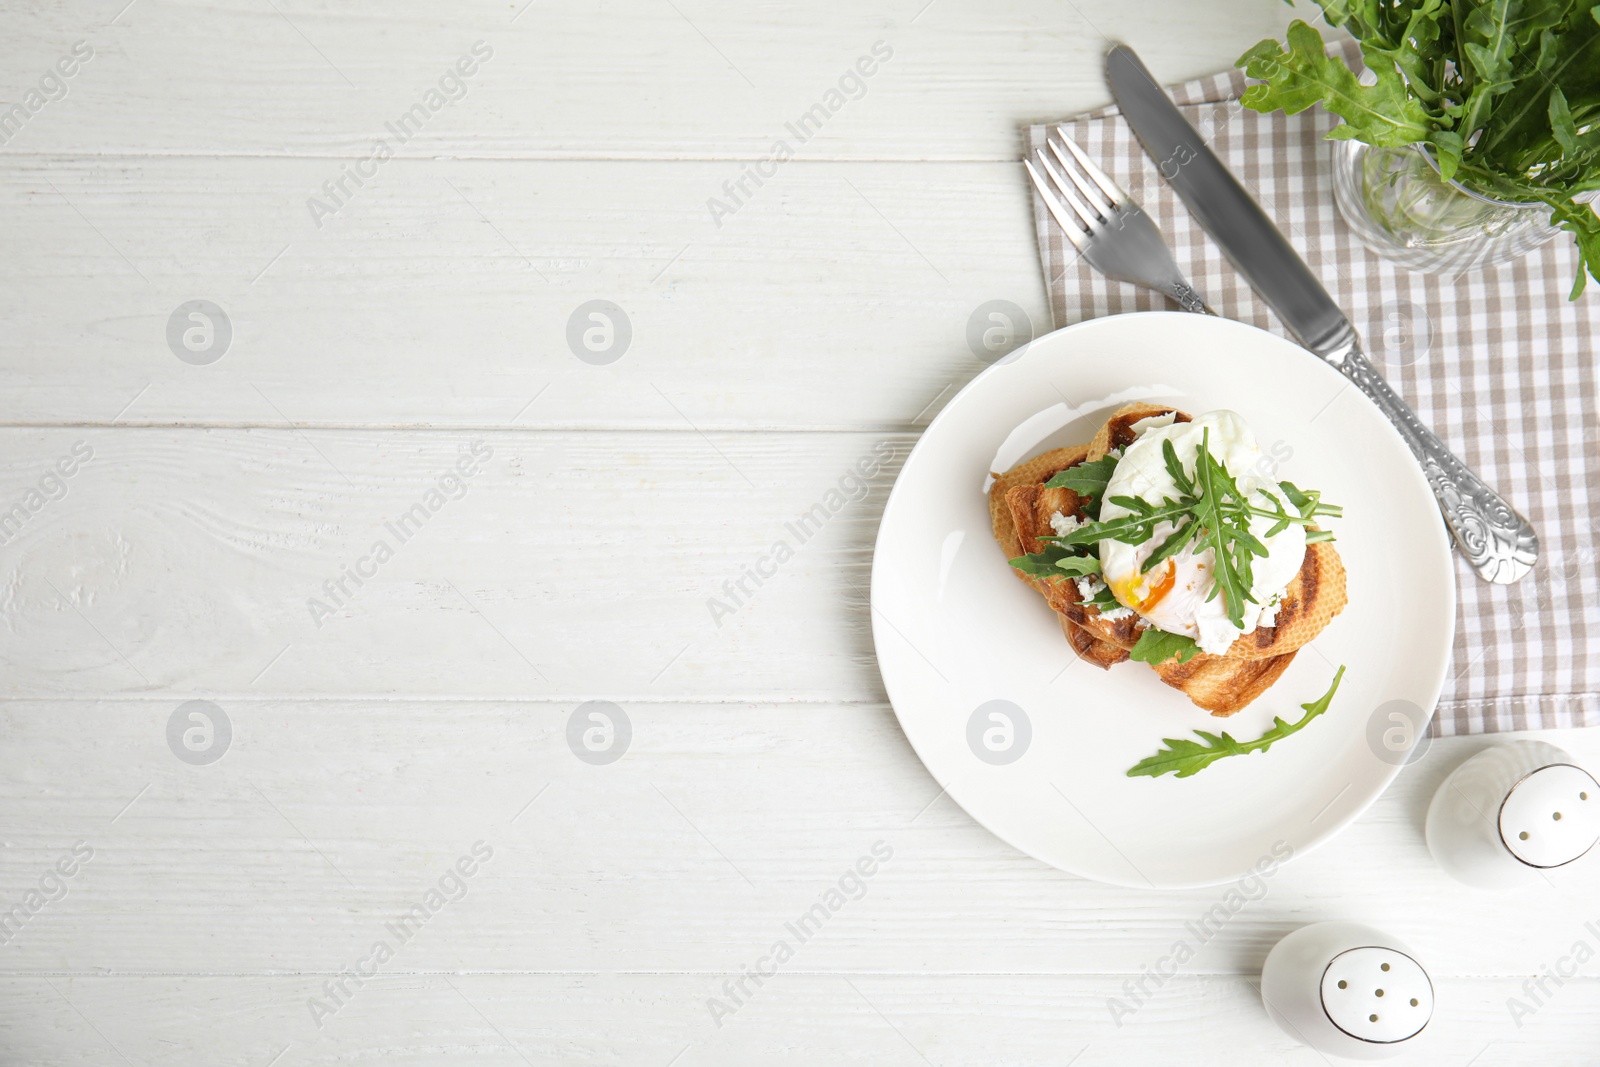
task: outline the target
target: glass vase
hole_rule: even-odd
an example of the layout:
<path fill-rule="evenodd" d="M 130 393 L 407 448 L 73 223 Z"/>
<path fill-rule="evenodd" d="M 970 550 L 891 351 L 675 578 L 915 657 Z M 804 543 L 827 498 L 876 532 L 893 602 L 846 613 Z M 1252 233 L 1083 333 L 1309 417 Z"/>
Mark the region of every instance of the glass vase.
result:
<path fill-rule="evenodd" d="M 1343 217 L 1370 250 L 1415 271 L 1454 275 L 1519 258 L 1550 240 L 1561 231 L 1550 222 L 1550 210 L 1545 204 L 1505 201 L 1477 193 L 1455 181 L 1444 181 L 1431 157 L 1419 147 L 1379 148 L 1356 141 L 1338 141 L 1333 144 L 1334 198 Z"/>

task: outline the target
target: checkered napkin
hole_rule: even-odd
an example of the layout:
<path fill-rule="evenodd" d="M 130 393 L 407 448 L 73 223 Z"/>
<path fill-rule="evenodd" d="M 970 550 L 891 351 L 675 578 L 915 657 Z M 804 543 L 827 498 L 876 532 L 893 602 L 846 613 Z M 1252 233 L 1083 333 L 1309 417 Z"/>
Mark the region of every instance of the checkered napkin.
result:
<path fill-rule="evenodd" d="M 1336 212 L 1331 181 L 1331 143 L 1321 138 L 1337 121 L 1318 107 L 1295 116 L 1257 114 L 1237 104 L 1246 83 L 1241 72 L 1230 71 L 1180 85 L 1170 93 L 1228 168 L 1251 190 L 1361 332 L 1373 363 L 1446 444 L 1531 520 L 1541 539 L 1541 557 L 1534 572 L 1512 587 L 1486 584 L 1457 555 L 1458 612 L 1452 663 L 1432 729 L 1436 736 L 1600 724 L 1600 560 L 1594 528 L 1600 521 L 1600 353 L 1600 284 L 1573 304 L 1566 299 L 1577 262 L 1565 233 L 1519 261 L 1452 278 L 1412 273 L 1368 252 Z M 1286 336 L 1286 331 L 1189 215 L 1146 156 L 1114 107 L 1058 124 L 1157 221 L 1181 268 L 1217 313 Z M 1079 260 L 1035 195 L 1036 233 L 1056 327 L 1108 314 L 1175 307 L 1158 294 L 1106 279 Z M 1049 125 L 1026 128 L 1028 151 L 1042 147 Z"/>

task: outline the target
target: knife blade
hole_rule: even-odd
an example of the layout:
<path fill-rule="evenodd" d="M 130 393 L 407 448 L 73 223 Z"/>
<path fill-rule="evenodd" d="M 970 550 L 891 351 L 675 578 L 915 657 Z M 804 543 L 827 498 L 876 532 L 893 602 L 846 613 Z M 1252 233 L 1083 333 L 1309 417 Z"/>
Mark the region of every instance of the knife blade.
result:
<path fill-rule="evenodd" d="M 1460 461 L 1387 384 L 1363 354 L 1359 335 L 1335 301 L 1266 213 L 1209 148 L 1132 50 L 1119 44 L 1106 55 L 1106 74 L 1113 96 L 1139 142 L 1194 217 L 1300 343 L 1334 365 L 1390 419 L 1419 461 L 1457 546 L 1482 579 L 1507 585 L 1523 578 L 1538 561 L 1539 543 L 1531 524 Z"/>

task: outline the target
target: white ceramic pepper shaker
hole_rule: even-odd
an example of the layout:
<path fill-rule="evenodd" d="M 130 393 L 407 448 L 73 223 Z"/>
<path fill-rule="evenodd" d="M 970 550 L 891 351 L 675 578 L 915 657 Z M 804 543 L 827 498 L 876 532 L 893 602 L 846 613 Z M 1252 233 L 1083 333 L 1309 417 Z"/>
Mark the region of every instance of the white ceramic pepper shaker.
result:
<path fill-rule="evenodd" d="M 1289 1035 L 1320 1052 L 1355 1059 L 1383 1059 L 1417 1046 L 1434 1011 L 1433 983 L 1413 952 L 1396 939 L 1371 927 L 1351 922 L 1324 922 L 1300 928 L 1284 937 L 1268 954 L 1261 977 L 1261 994 L 1269 1016 Z"/>
<path fill-rule="evenodd" d="M 1544 871 L 1572 863 L 1589 852 L 1600 838 L 1600 784 L 1565 751 L 1543 741 L 1519 741 L 1493 746 L 1468 759 L 1444 780 L 1431 802 L 1426 821 L 1426 839 L 1438 864 L 1459 881 L 1483 888 L 1510 888 L 1538 880 Z"/>

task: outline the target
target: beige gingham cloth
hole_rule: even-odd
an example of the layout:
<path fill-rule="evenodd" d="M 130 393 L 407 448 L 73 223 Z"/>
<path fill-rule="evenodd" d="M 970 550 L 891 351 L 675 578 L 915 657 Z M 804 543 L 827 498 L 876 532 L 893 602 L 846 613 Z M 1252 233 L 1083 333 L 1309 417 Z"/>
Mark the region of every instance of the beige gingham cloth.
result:
<path fill-rule="evenodd" d="M 1436 736 L 1600 724 L 1600 562 L 1594 529 L 1600 518 L 1600 394 L 1594 338 L 1600 335 L 1600 283 L 1572 304 L 1566 298 L 1577 264 L 1571 240 L 1564 234 L 1519 261 L 1451 278 L 1409 272 L 1366 250 L 1336 211 L 1330 176 L 1332 143 L 1322 138 L 1337 120 L 1317 107 L 1295 116 L 1253 113 L 1236 102 L 1247 82 L 1240 71 L 1230 71 L 1177 86 L 1171 95 L 1229 169 L 1257 198 L 1361 332 L 1374 364 L 1449 447 L 1532 521 L 1542 543 L 1535 572 L 1511 587 L 1486 584 L 1456 555 L 1458 611 L 1452 663 L 1432 729 Z M 1029 152 L 1041 147 L 1047 130 L 1058 125 L 1156 220 L 1185 274 L 1217 313 L 1286 336 L 1286 330 L 1201 230 L 1146 156 L 1115 108 L 1025 130 Z M 1055 326 L 1128 311 L 1176 307 L 1157 294 L 1105 279 L 1077 257 L 1035 195 L 1036 228 Z"/>

